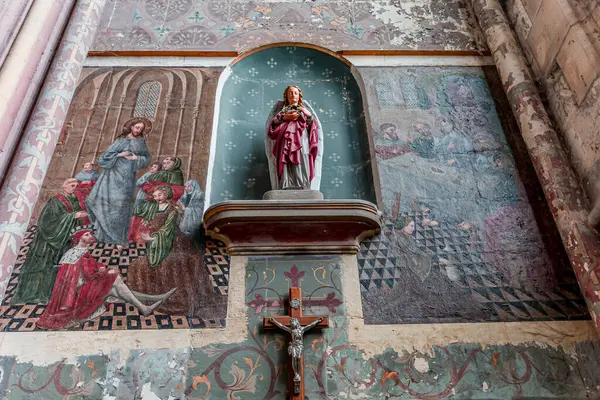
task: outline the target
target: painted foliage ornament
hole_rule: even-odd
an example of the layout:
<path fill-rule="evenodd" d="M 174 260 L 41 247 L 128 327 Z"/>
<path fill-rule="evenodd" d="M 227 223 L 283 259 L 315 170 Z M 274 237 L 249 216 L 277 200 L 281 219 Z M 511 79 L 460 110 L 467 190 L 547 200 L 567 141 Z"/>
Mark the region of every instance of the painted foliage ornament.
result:
<path fill-rule="evenodd" d="M 288 86 L 284 92 L 283 99 L 275 103 L 267 120 L 265 142 L 265 148 L 268 161 L 272 190 L 319 190 L 320 186 L 323 151 L 322 127 L 317 115 L 309 103 L 302 100 L 302 92 L 298 86 Z"/>

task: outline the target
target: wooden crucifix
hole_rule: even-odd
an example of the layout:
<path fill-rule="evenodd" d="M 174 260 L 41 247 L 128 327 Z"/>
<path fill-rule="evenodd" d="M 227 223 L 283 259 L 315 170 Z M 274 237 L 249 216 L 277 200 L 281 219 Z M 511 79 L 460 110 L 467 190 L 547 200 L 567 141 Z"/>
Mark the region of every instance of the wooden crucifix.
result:
<path fill-rule="evenodd" d="M 265 330 L 279 329 L 283 330 L 291 335 L 291 339 L 288 346 L 288 353 L 290 357 L 288 374 L 290 378 L 290 400 L 305 400 L 304 389 L 304 367 L 303 336 L 306 331 L 313 328 L 329 328 L 329 321 L 327 316 L 302 316 L 302 301 L 301 288 L 295 287 L 289 288 L 289 316 L 264 317 L 263 324 Z"/>

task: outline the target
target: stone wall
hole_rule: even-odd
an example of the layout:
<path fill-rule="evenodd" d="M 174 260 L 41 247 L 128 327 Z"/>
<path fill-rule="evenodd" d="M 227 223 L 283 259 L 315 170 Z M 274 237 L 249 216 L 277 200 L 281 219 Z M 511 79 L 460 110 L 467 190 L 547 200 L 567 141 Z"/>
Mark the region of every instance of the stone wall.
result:
<path fill-rule="evenodd" d="M 545 92 L 549 105 L 572 161 L 592 199 L 596 204 L 600 199 L 600 193 L 598 189 L 600 178 L 600 137 L 597 125 L 600 120 L 600 107 L 598 75 L 600 71 L 600 3 L 596 0 L 508 0 L 506 6 L 508 14 L 526 56 L 539 83 L 540 89 Z"/>

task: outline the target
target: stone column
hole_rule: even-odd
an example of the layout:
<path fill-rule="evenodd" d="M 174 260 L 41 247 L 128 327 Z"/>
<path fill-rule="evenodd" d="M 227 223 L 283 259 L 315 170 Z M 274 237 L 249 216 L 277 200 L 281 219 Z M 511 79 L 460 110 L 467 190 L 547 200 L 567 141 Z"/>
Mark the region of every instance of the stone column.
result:
<path fill-rule="evenodd" d="M 576 175 L 562 146 L 543 105 L 531 76 L 529 68 L 498 0 L 473 0 L 474 10 L 491 52 L 513 111 L 557 226 L 590 312 L 596 328 L 600 328 L 600 278 L 596 270 L 600 265 L 600 240 L 596 232 L 587 225 L 586 220 L 588 212 L 587 199 Z"/>
<path fill-rule="evenodd" d="M 20 144 L 9 169 L 0 192 L 0 292 L 3 296 L 28 225 L 60 133 L 70 105 L 84 62 L 98 26 L 106 0 L 78 0 L 58 50 L 43 85 Z"/>
<path fill-rule="evenodd" d="M 0 182 L 2 182 L 14 151 L 19 142 L 24 126 L 36 100 L 36 96 L 42 83 L 76 0 L 54 0 L 49 2 L 43 1 L 35 2 L 30 9 L 26 19 L 0 71 L 0 93 L 10 93 L 11 95 L 0 98 Z"/>
<path fill-rule="evenodd" d="M 3 0 L 0 4 L 0 66 L 2 65 L 22 25 L 33 2 L 33 0 Z"/>

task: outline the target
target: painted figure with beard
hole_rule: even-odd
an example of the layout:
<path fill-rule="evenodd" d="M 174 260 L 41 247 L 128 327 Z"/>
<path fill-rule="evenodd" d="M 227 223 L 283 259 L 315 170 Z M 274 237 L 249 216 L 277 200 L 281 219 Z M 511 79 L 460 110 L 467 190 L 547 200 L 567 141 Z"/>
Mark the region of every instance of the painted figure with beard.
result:
<path fill-rule="evenodd" d="M 208 271 L 203 262 L 202 252 L 199 253 L 191 239 L 185 236 L 178 228 L 180 210 L 174 203 L 172 189 L 168 186 L 159 186 L 152 194 L 153 199 L 143 203 L 135 209 L 132 225 L 136 227 L 134 238 L 136 242 L 146 244 L 147 255 L 133 260 L 128 270 L 128 285 L 134 290 L 145 293 L 160 294 L 173 287 L 177 287 L 177 292 L 166 302 L 159 307 L 158 311 L 172 315 L 179 314 L 190 316 L 214 316 L 214 311 L 224 305 L 225 299 L 214 292 Z"/>
<path fill-rule="evenodd" d="M 74 247 L 66 252 L 57 265 L 58 273 L 49 303 L 36 325 L 43 329 L 63 329 L 97 317 L 106 312 L 105 301 L 109 296 L 134 305 L 144 315 L 148 315 L 175 292 L 176 288 L 159 295 L 150 295 L 135 292 L 129 289 L 120 276 L 118 268 L 105 266 L 92 258 L 88 249 L 96 243 L 96 239 L 91 230 L 83 230 L 76 233 L 73 238 Z M 144 302 L 152 302 L 149 306 Z"/>
<path fill-rule="evenodd" d="M 272 190 L 299 190 L 304 189 L 319 190 L 320 186 L 323 149 L 322 128 L 319 119 L 310 105 L 302 99 L 302 92 L 298 86 L 288 86 L 285 90 L 283 95 L 284 99 L 277 102 L 273 107 L 267 121 L 265 143 L 265 148 L 269 166 Z"/>
<path fill-rule="evenodd" d="M 123 132 L 98 159 L 98 164 L 103 170 L 85 203 L 96 233 L 99 242 L 116 244 L 119 250 L 128 245 L 128 236 L 129 224 L 127 223 L 132 217 L 135 199 L 136 178 L 138 170 L 145 168 L 150 164 L 150 156 L 145 138 L 153 128 L 151 122 L 145 118 L 134 118 L 124 123 Z"/>
<path fill-rule="evenodd" d="M 10 304 L 47 302 L 50 297 L 56 276 L 56 269 L 54 268 L 69 241 L 71 230 L 81 225 L 81 221 L 87 217 L 87 213 L 82 209 L 77 198 L 74 194 L 78 182 L 75 178 L 64 180 L 62 187 L 63 191 L 50 198 L 42 210 L 38 221 L 36 233 L 24 264 L 21 268 L 19 279 L 15 294 Z"/>
<path fill-rule="evenodd" d="M 381 134 L 379 135 L 383 140 L 376 140 L 376 153 L 378 157 L 385 160 L 406 154 L 411 152 L 411 150 L 407 144 L 403 141 L 401 139 L 395 124 L 391 123 L 383 123 L 380 127 Z"/>

